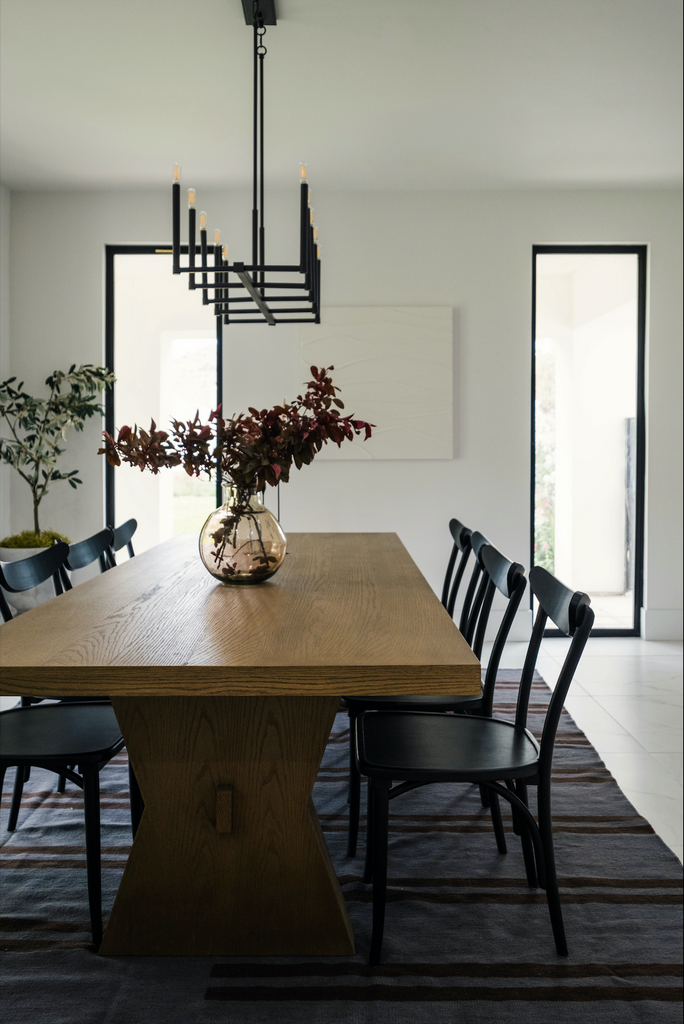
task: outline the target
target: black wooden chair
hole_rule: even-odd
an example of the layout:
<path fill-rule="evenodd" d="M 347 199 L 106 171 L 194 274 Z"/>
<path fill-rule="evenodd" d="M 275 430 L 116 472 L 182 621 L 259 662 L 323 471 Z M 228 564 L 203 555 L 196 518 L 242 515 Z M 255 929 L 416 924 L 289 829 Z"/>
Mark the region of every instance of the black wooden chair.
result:
<path fill-rule="evenodd" d="M 446 715 L 397 711 L 365 712 L 356 719 L 355 745 L 358 769 L 369 778 L 369 829 L 364 881 L 373 882 L 373 931 L 369 964 L 379 964 L 383 935 L 386 897 L 389 800 L 428 783 L 473 783 L 487 788 L 493 796 L 502 797 L 512 804 L 514 831 L 520 835 L 528 883 L 545 889 L 557 953 L 568 955 L 557 881 L 552 830 L 550 787 L 554 742 L 563 704 L 595 619 L 586 594 L 571 591 L 540 566 L 530 570 L 530 587 L 540 604 L 522 673 L 514 723 L 481 716 Z M 541 744 L 532 736 L 526 725 L 532 679 L 547 619 L 573 638 L 545 716 Z M 530 785 L 537 786 L 538 823 L 528 808 L 527 790 Z M 393 787 L 392 780 L 403 780 Z"/>
<path fill-rule="evenodd" d="M 100 703 L 57 703 L 15 708 L 0 713 L 0 790 L 7 768 L 17 766 L 17 776 L 24 768 L 39 767 L 67 777 L 83 790 L 84 802 L 87 881 L 92 939 L 97 948 L 102 938 L 99 772 L 122 748 L 124 743 L 111 705 Z M 78 765 L 78 773 L 72 769 L 71 765 Z"/>
<path fill-rule="evenodd" d="M 475 629 L 478 620 L 486 586 L 486 582 L 483 578 L 480 554 L 482 548 L 490 543 L 482 533 L 476 531 L 471 534 L 470 542 L 472 551 L 474 555 L 474 564 L 464 599 L 458 626 L 459 630 L 472 648 Z M 480 657 L 481 652 L 475 651 L 476 655 Z M 455 606 L 456 594 L 453 601 Z"/>
<path fill-rule="evenodd" d="M 115 554 L 125 546 L 128 552 L 129 558 L 133 558 L 135 555 L 131 538 L 137 530 L 137 521 L 133 517 L 117 528 L 109 527 L 112 531 L 113 536 L 108 553 L 109 562 L 112 567 L 117 565 Z"/>
<path fill-rule="evenodd" d="M 480 658 L 494 596 L 497 591 L 507 600 L 507 605 L 491 651 L 480 695 L 401 695 L 345 696 L 342 703 L 348 710 L 350 724 L 350 761 L 348 857 L 355 857 L 358 835 L 361 778 L 357 766 L 354 745 L 354 729 L 357 717 L 364 711 L 379 710 L 444 712 L 475 714 L 491 716 L 496 679 L 502 655 L 526 586 L 523 565 L 509 561 L 491 545 L 483 542 L 478 547 L 479 575 L 474 579 L 481 579 L 468 619 L 468 631 L 475 634 L 472 644 L 474 653 Z M 499 850 L 505 846 L 498 801 L 483 789 L 483 806 L 491 806 L 493 824 Z"/>
<path fill-rule="evenodd" d="M 62 576 L 65 588 L 70 590 L 72 586 L 65 570 L 73 571 L 84 568 L 98 560 L 101 572 L 105 572 L 110 568 L 109 551 L 113 542 L 114 532 L 111 527 L 105 527 L 104 529 L 86 539 L 75 544 L 69 544 L 69 553 L 62 569 Z"/>
<path fill-rule="evenodd" d="M 24 783 L 32 766 L 45 768 L 69 779 L 83 789 L 86 827 L 86 851 L 88 886 L 93 941 L 98 946 L 102 933 L 100 886 L 99 770 L 125 745 L 110 702 L 64 700 L 57 703 L 45 704 L 35 703 L 41 698 L 28 698 L 29 703 L 0 713 L 0 788 L 8 767 L 17 767 L 10 817 L 9 831 L 15 828 Z M 18 593 L 52 578 L 57 597 L 63 593 L 62 571 L 69 557 L 69 547 L 61 542 L 29 558 L 10 563 L 0 563 L 0 611 L 5 622 L 13 618 L 3 592 Z M 131 799 L 133 828 L 138 827 Z M 78 765 L 79 775 L 72 769 Z"/>
<path fill-rule="evenodd" d="M 11 594 L 28 590 L 52 578 L 56 596 L 60 595 L 64 592 L 60 571 L 68 555 L 68 545 L 62 542 L 57 543 L 32 556 L 13 562 L 0 562 L 0 613 L 5 623 L 13 618 L 11 610 L 4 595 L 3 590 Z"/>
<path fill-rule="evenodd" d="M 68 546 L 68 553 L 59 569 L 60 581 L 64 591 L 72 590 L 72 585 L 68 572 L 84 568 L 96 561 L 99 562 L 101 572 L 107 571 L 110 567 L 108 556 L 109 548 L 112 542 L 113 531 L 108 527 L 82 541 Z M 15 831 L 24 785 L 30 779 L 30 765 L 23 768 L 18 767 L 8 825 L 8 831 Z M 85 701 L 109 703 L 108 698 L 90 697 L 61 697 L 62 702 L 76 702 L 81 703 Z M 25 707 L 42 702 L 44 697 L 21 696 L 21 706 Z M 67 776 L 61 775 L 58 782 L 58 792 L 64 793 Z M 24 575 L 30 578 L 31 568 L 30 563 L 24 570 Z M 30 558 L 11 565 L 20 565 L 24 562 L 31 562 Z M 12 570 L 10 570 L 10 580 L 12 577 Z"/>
<path fill-rule="evenodd" d="M 109 568 L 107 553 L 112 531 L 108 528 L 82 542 L 69 546 L 61 542 L 36 555 L 11 563 L 0 563 L 0 611 L 5 622 L 12 618 L 11 611 L 3 595 L 2 587 L 10 593 L 23 591 L 52 578 L 57 596 L 73 587 L 65 569 L 79 569 L 98 559 L 102 571 Z M 30 778 L 30 764 L 22 764 L 17 766 L 7 831 L 14 831 L 17 825 L 24 785 Z M 129 780 L 132 830 L 134 836 L 143 810 L 143 802 L 137 782 L 129 763 Z M 105 697 L 61 697 L 58 702 L 65 704 L 99 703 L 109 707 L 111 720 L 115 721 L 109 700 Z M 44 698 L 25 696 L 21 698 L 21 708 L 43 703 Z M 60 773 L 57 788 L 58 792 L 64 792 L 66 779 L 72 776 L 67 773 Z M 75 760 L 68 768 L 72 770 Z"/>
<path fill-rule="evenodd" d="M 464 526 L 456 519 L 450 519 L 449 528 L 453 541 L 452 549 L 447 566 L 442 592 L 441 602 L 452 618 L 456 598 L 471 549 L 471 531 Z"/>

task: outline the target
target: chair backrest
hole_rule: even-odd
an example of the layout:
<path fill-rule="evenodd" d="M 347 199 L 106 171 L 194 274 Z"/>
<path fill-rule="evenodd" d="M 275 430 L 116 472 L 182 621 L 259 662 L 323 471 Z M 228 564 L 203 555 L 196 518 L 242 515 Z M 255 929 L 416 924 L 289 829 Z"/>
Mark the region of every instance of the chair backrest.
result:
<path fill-rule="evenodd" d="M 529 571 L 531 589 L 539 604 L 522 674 L 516 710 L 516 726 L 526 728 L 529 700 L 534 671 L 548 618 L 572 640 L 548 706 L 542 733 L 540 756 L 540 779 L 549 782 L 555 737 L 564 701 L 592 628 L 594 620 L 594 614 L 587 594 L 570 590 L 545 569 L 537 565 Z"/>
<path fill-rule="evenodd" d="M 482 546 L 479 555 L 482 567 L 482 586 L 484 590 L 473 645 L 473 650 L 477 657 L 481 658 L 483 643 L 494 597 L 497 591 L 508 601 L 490 653 L 484 680 L 482 714 L 492 716 L 494 692 L 501 657 L 527 584 L 522 565 L 509 560 L 490 544 Z"/>
<path fill-rule="evenodd" d="M 71 571 L 83 568 L 99 560 L 101 573 L 109 569 L 108 551 L 112 541 L 114 532 L 109 526 L 88 538 L 75 544 L 69 545 L 69 552 L 65 567 Z"/>
<path fill-rule="evenodd" d="M 56 595 L 62 595 L 63 589 L 59 571 L 65 563 L 69 553 L 69 546 L 61 541 L 36 554 L 14 562 L 0 562 L 0 613 L 5 622 L 12 619 L 11 611 L 2 592 L 3 589 L 9 593 L 18 593 L 32 588 L 52 578 Z"/>
<path fill-rule="evenodd" d="M 442 593 L 441 603 L 452 617 L 457 594 L 471 549 L 470 544 L 471 531 L 456 519 L 450 519 L 449 528 L 453 541 L 452 549 L 446 571 Z M 456 565 L 459 554 L 461 555 L 457 569 Z"/>
<path fill-rule="evenodd" d="M 112 528 L 113 538 L 108 551 L 108 555 L 110 566 L 116 566 L 115 552 L 120 550 L 126 545 L 130 559 L 135 555 L 131 539 L 137 529 L 137 520 L 132 518 L 127 521 L 117 528 Z"/>
<path fill-rule="evenodd" d="M 473 568 L 464 600 L 459 625 L 459 629 L 468 643 L 472 644 L 473 635 L 484 594 L 484 585 L 478 591 L 478 582 L 482 575 L 482 564 L 480 558 L 482 548 L 490 543 L 484 535 L 477 531 L 472 533 L 470 539 L 471 549 L 475 557 Z"/>

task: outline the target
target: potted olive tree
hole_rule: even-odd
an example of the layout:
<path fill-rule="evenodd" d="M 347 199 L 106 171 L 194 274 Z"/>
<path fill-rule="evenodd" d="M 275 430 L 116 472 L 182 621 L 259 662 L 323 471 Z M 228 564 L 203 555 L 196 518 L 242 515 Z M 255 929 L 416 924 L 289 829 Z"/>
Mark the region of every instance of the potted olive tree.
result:
<path fill-rule="evenodd" d="M 40 505 L 54 483 L 66 480 L 73 489 L 81 483 L 77 470 L 63 471 L 57 468 L 58 459 L 64 453 L 66 433 L 69 427 L 81 431 L 86 420 L 103 411 L 99 399 L 101 391 L 112 384 L 115 378 L 106 368 L 85 364 L 77 368 L 74 363 L 67 372 L 57 370 L 46 379 L 47 397 L 33 397 L 25 391 L 23 381 L 15 386 L 16 376 L 0 383 L 0 420 L 2 424 L 0 439 L 0 461 L 12 466 L 31 491 L 33 511 L 33 526 L 0 540 L 0 560 L 11 561 L 26 557 L 60 540 L 68 542 L 68 538 L 51 529 L 40 529 Z M 45 593 L 42 598 L 37 592 L 40 588 L 29 594 L 12 596 L 12 605 L 19 610 L 25 610 L 53 593 L 49 582 L 43 585 Z"/>

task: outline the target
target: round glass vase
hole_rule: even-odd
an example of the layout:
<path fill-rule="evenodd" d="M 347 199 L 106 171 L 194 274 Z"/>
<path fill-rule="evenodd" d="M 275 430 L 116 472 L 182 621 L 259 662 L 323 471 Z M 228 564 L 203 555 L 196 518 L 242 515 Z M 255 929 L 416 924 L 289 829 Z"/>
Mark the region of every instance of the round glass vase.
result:
<path fill-rule="evenodd" d="M 226 585 L 256 584 L 269 579 L 282 565 L 286 552 L 286 538 L 276 518 L 263 504 L 263 492 L 251 487 L 238 487 L 234 482 L 223 487 L 224 503 L 209 516 L 200 532 L 199 549 L 204 566 L 214 578 Z"/>

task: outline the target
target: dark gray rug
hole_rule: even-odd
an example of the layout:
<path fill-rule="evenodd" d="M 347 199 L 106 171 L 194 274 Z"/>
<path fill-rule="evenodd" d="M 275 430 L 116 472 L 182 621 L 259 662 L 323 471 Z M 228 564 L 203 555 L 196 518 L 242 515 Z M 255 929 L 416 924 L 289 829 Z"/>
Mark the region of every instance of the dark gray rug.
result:
<path fill-rule="evenodd" d="M 372 892 L 361 881 L 363 841 L 356 861 L 345 860 L 348 719 L 340 714 L 324 758 L 314 796 L 354 926 L 358 952 L 354 958 L 99 958 L 89 946 L 81 796 L 74 786 L 57 795 L 54 775 L 35 770 L 26 789 L 17 833 L 0 832 L 3 1019 L 14 1024 L 200 1024 L 217 1021 L 296 1024 L 439 1024 L 489 1022 L 639 1024 L 682 1020 L 681 934 L 682 874 L 680 864 L 627 801 L 594 750 L 568 714 L 563 714 L 554 764 L 554 809 L 558 867 L 570 954 L 566 961 L 556 956 L 543 892 L 527 889 L 519 843 L 510 829 L 509 855 L 498 855 L 489 820 L 474 787 L 433 786 L 404 795 L 392 805 L 389 872 L 390 889 L 382 967 L 367 968 Z M 104 911 L 109 911 L 130 844 L 125 755 L 118 756 L 102 773 Z M 495 714 L 508 714 L 517 690 L 515 673 L 502 673 Z M 549 692 L 541 680 L 534 687 L 531 727 L 540 727 Z M 11 778 L 5 783 L 1 829 L 6 827 Z"/>

